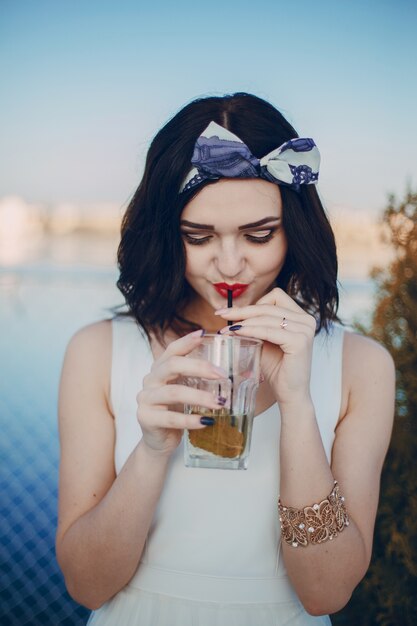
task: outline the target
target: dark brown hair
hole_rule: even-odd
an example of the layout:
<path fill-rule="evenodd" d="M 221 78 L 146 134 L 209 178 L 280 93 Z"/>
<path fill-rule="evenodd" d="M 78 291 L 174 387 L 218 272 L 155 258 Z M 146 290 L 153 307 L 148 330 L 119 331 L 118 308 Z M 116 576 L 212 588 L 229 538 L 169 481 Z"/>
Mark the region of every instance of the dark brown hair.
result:
<path fill-rule="evenodd" d="M 193 293 L 185 278 L 185 251 L 179 228 L 180 216 L 185 206 L 209 181 L 179 196 L 180 186 L 189 171 L 195 142 L 211 120 L 232 131 L 246 143 L 253 154 L 260 158 L 290 139 L 298 137 L 295 130 L 271 104 L 251 94 L 238 93 L 219 97 L 208 97 L 195 100 L 179 111 L 155 136 L 148 151 L 143 177 L 124 215 L 118 254 L 120 276 L 117 285 L 125 298 L 129 312 L 148 334 L 152 330 L 159 338 L 169 326 L 181 335 L 198 327 L 181 315 Z M 314 185 L 302 186 L 300 192 L 281 184 L 280 188 L 283 202 L 283 225 L 288 243 L 287 257 L 276 283 L 317 319 L 317 332 L 332 320 L 338 321 L 337 259 L 334 235 Z"/>

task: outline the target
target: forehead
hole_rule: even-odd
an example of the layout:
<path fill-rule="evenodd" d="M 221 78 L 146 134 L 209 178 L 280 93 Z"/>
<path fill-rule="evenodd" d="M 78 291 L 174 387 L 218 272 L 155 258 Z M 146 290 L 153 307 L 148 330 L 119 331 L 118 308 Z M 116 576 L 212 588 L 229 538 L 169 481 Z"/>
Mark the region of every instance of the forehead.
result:
<path fill-rule="evenodd" d="M 281 217 L 282 203 L 279 187 L 272 183 L 259 179 L 242 180 L 236 179 L 222 179 L 215 183 L 205 186 L 185 207 L 180 218 L 190 221 L 205 223 L 213 223 L 213 220 L 228 220 L 233 219 L 240 224 L 253 222 L 266 216 L 272 216 Z"/>

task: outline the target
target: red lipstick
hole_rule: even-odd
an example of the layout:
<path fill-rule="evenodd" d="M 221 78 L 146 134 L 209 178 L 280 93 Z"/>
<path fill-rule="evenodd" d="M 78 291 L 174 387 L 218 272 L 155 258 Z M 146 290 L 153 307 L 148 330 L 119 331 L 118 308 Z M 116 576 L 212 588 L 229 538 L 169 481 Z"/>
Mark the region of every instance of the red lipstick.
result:
<path fill-rule="evenodd" d="M 222 297 L 227 298 L 228 290 L 232 291 L 233 299 L 238 297 L 250 286 L 247 284 L 241 284 L 237 283 L 233 284 L 221 283 L 212 284 L 216 290 Z"/>

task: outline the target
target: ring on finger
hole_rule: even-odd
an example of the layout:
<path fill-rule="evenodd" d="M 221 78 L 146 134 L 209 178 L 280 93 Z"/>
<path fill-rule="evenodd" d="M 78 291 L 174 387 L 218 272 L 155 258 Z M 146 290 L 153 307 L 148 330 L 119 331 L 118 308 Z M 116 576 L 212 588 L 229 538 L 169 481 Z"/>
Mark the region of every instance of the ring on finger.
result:
<path fill-rule="evenodd" d="M 280 322 L 280 326 L 283 330 L 284 329 L 288 326 L 288 322 L 286 321 L 286 317 L 284 316 L 281 323 Z"/>

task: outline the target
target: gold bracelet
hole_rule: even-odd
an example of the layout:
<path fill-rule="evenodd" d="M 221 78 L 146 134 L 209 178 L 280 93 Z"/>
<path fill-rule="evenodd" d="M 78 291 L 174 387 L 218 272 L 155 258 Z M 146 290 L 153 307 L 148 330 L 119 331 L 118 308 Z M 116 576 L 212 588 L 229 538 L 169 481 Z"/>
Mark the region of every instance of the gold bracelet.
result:
<path fill-rule="evenodd" d="M 329 496 L 318 504 L 317 503 L 299 510 L 294 508 L 283 506 L 280 499 L 278 500 L 279 516 L 282 536 L 286 543 L 294 547 L 305 546 L 309 543 L 314 544 L 319 544 L 337 537 L 340 532 L 349 524 L 349 519 L 344 502 L 345 498 L 340 495 L 338 482 L 334 480 L 334 486 L 332 491 Z"/>

